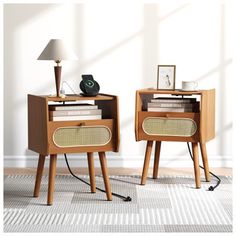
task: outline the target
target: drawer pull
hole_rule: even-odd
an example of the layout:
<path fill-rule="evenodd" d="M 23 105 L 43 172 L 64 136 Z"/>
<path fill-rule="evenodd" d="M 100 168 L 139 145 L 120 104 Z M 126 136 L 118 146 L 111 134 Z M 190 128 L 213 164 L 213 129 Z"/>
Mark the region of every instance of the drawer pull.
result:
<path fill-rule="evenodd" d="M 85 122 L 83 122 L 78 125 L 79 126 L 85 126 Z"/>

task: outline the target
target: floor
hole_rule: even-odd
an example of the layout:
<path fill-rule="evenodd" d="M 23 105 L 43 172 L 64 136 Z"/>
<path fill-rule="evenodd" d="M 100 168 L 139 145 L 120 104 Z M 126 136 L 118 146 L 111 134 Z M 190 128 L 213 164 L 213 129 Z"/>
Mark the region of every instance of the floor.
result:
<path fill-rule="evenodd" d="M 218 168 L 210 170 L 221 177 L 220 187 L 215 191 L 207 191 L 209 183 L 204 181 L 204 175 L 201 171 L 202 189 L 196 189 L 194 179 L 193 168 L 159 168 L 159 178 L 155 180 L 149 177 L 145 186 L 140 185 L 142 168 L 109 168 L 111 185 L 114 192 L 132 198 L 132 202 L 125 202 L 113 195 L 113 201 L 106 201 L 105 193 L 98 191 L 94 194 L 90 194 L 90 188 L 70 175 L 66 168 L 58 168 L 55 184 L 54 201 L 53 206 L 46 206 L 47 198 L 48 178 L 46 170 L 42 179 L 40 194 L 37 198 L 32 197 L 36 170 L 35 168 L 28 168 L 16 169 L 12 168 L 4 170 L 4 232 L 47 232 L 114 233 L 152 233 L 183 232 L 189 234 L 193 232 L 211 233 L 213 232 L 232 233 L 233 229 L 232 223 L 233 219 L 232 194 L 232 168 Z M 88 182 L 89 178 L 87 168 L 74 168 L 77 175 Z M 105 188 L 99 167 L 96 172 L 96 185 L 101 188 Z M 148 174 L 152 175 L 151 167 Z M 217 182 L 213 179 L 212 183 Z"/>
<path fill-rule="evenodd" d="M 162 175 L 189 175 L 194 174 L 193 172 L 193 168 L 159 168 L 159 174 Z M 112 175 L 141 175 L 142 173 L 142 168 L 125 168 L 121 167 L 123 168 L 109 168 L 109 174 Z M 36 168 L 4 168 L 4 174 L 7 175 L 16 174 L 20 175 L 29 174 L 36 174 Z M 232 168 L 211 168 L 210 171 L 212 171 L 214 174 L 219 175 L 232 176 L 233 173 Z M 88 169 L 86 168 L 79 168 L 73 169 L 72 167 L 72 171 L 76 174 L 88 174 Z M 57 174 L 69 174 L 69 172 L 67 168 L 57 168 Z M 99 175 L 101 174 L 101 169 L 99 168 L 95 168 L 95 173 Z M 152 168 L 149 168 L 149 170 L 148 174 L 152 176 Z M 44 174 L 48 174 L 48 169 L 46 168 L 45 167 Z"/>

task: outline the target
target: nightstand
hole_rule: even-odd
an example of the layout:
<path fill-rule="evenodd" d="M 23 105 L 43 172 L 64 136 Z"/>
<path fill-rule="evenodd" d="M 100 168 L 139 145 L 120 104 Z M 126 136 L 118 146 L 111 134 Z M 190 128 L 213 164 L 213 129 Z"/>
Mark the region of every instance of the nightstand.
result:
<path fill-rule="evenodd" d="M 28 148 L 33 151 L 37 152 L 39 156 L 34 193 L 34 198 L 39 196 L 41 180 L 46 156 L 50 156 L 48 191 L 47 205 L 51 205 L 53 201 L 54 186 L 56 171 L 56 166 L 57 154 L 72 153 L 87 153 L 90 180 L 91 188 L 91 192 L 96 192 L 94 161 L 93 153 L 98 151 L 106 192 L 107 200 L 112 200 L 112 197 L 107 167 L 105 151 L 109 151 L 118 152 L 119 148 L 119 141 L 120 137 L 119 132 L 119 122 L 118 97 L 113 95 L 100 94 L 95 97 L 72 96 L 68 96 L 64 98 L 45 96 L 28 95 Z M 83 101 L 90 102 L 92 103 L 102 110 L 102 119 L 90 120 L 70 120 L 56 121 L 50 120 L 49 109 L 51 103 L 63 105 L 69 103 L 71 104 Z"/>
<path fill-rule="evenodd" d="M 145 185 L 148 171 L 151 154 L 153 143 L 155 140 L 155 152 L 153 174 L 153 178 L 156 179 L 158 174 L 159 162 L 160 158 L 161 142 L 164 141 L 191 142 L 192 146 L 194 163 L 194 169 L 196 188 L 201 188 L 198 149 L 198 145 L 200 146 L 206 181 L 210 181 L 208 161 L 206 146 L 206 142 L 207 142 L 215 137 L 215 89 L 207 90 L 202 90 L 189 92 L 177 90 L 165 90 L 143 89 L 136 91 L 135 120 L 135 133 L 136 141 L 146 140 L 147 142 L 145 156 L 141 181 L 141 185 Z M 200 104 L 198 112 L 173 112 L 169 111 L 161 112 L 153 112 L 147 111 L 147 105 L 155 96 L 167 96 L 171 98 L 184 97 L 196 97 Z M 184 127 L 190 127 L 187 129 Z"/>

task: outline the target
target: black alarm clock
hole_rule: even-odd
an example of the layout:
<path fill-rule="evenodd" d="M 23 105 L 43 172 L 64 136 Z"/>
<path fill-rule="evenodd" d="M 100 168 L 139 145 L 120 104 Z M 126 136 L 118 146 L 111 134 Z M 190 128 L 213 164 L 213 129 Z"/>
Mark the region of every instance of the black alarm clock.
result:
<path fill-rule="evenodd" d="M 82 75 L 82 81 L 80 83 L 80 89 L 81 89 L 83 93 L 81 93 L 81 95 L 86 96 L 94 96 L 98 95 L 100 88 L 99 84 L 94 79 L 92 75 L 88 74 L 86 75 Z"/>

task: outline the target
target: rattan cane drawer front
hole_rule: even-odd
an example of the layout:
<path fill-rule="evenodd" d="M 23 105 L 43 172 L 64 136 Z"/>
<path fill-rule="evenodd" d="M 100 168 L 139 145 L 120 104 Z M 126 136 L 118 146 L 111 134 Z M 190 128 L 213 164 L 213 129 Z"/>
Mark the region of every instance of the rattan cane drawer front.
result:
<path fill-rule="evenodd" d="M 96 126 L 86 126 L 62 127 L 55 130 L 53 136 L 53 140 L 55 145 L 59 147 L 72 147 L 91 146 L 101 146 L 105 145 L 110 141 L 111 137 L 111 132 L 109 128 L 105 126 L 98 125 Z"/>
<path fill-rule="evenodd" d="M 199 113 L 168 113 L 146 112 L 139 112 L 139 140 L 146 140 L 181 141 L 189 141 L 194 142 L 199 139 Z"/>
<path fill-rule="evenodd" d="M 113 136 L 114 130 L 113 119 L 107 119 L 103 120 L 90 121 L 66 122 L 50 122 L 49 138 L 50 136 L 49 145 L 50 153 L 83 152 L 109 151 L 112 151 L 114 147 L 114 141 Z"/>
<path fill-rule="evenodd" d="M 147 117 L 143 122 L 142 127 L 144 132 L 149 135 L 173 136 L 190 137 L 197 131 L 197 126 L 195 121 L 191 119 L 187 118 L 175 118 L 155 117 Z"/>

